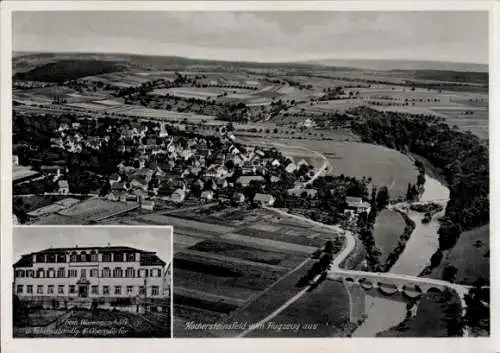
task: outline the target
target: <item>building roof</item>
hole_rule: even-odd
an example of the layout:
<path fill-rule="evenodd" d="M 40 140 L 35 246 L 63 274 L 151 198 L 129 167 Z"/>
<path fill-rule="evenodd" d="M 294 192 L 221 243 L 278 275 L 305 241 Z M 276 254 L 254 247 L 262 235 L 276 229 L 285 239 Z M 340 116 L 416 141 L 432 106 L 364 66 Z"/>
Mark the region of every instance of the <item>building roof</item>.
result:
<path fill-rule="evenodd" d="M 271 195 L 270 194 L 256 193 L 254 199 L 254 201 L 268 201 L 273 199 L 275 198 Z"/>
<path fill-rule="evenodd" d="M 238 182 L 242 184 L 249 184 L 251 180 L 259 181 L 263 181 L 265 180 L 263 176 L 242 176 L 238 178 L 237 181 Z"/>
<path fill-rule="evenodd" d="M 69 251 L 73 251 L 80 250 L 90 251 L 94 250 L 99 253 L 129 252 L 137 252 L 141 254 L 141 265 L 163 265 L 166 263 L 159 258 L 154 252 L 141 250 L 136 248 L 125 246 L 106 246 L 104 247 L 73 247 L 51 248 L 45 249 L 40 251 L 22 255 L 20 260 L 17 261 L 13 266 L 14 268 L 19 267 L 30 267 L 33 265 L 32 256 L 36 254 L 56 254 L 65 253 Z"/>
<path fill-rule="evenodd" d="M 292 188 L 287 190 L 287 193 L 290 195 L 301 197 L 304 192 L 309 196 L 314 197 L 317 195 L 318 190 L 316 189 L 306 189 L 298 188 L 300 189 L 294 188 Z"/>
<path fill-rule="evenodd" d="M 143 266 L 148 266 L 159 265 L 164 266 L 166 263 L 157 256 L 156 254 L 152 253 L 146 253 L 141 256 L 140 261 L 140 265 Z"/>
<path fill-rule="evenodd" d="M 349 207 L 364 208 L 366 208 L 370 207 L 370 204 L 366 202 L 363 201 L 361 197 L 355 197 L 347 196 L 346 198 L 346 202 Z"/>

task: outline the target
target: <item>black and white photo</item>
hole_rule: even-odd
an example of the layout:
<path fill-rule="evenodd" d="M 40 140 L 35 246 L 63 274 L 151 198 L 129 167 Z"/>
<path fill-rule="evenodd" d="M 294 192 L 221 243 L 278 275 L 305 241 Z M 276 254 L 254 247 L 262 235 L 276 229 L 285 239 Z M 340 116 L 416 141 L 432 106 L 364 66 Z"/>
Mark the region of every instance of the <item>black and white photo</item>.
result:
<path fill-rule="evenodd" d="M 105 227 L 15 227 L 14 231 L 13 298 L 13 337 L 64 337 L 68 338 L 97 337 L 171 337 L 171 228 Z"/>
<path fill-rule="evenodd" d="M 130 318 L 126 335 L 117 328 L 116 337 L 158 337 L 191 338 L 350 338 L 371 337 L 453 338 L 490 337 L 490 139 L 490 10 L 432 5 L 403 11 L 394 3 L 386 9 L 349 9 L 349 1 L 321 11 L 320 6 L 290 12 L 279 4 L 237 8 L 230 1 L 223 12 L 215 7 L 152 10 L 108 11 L 12 11 L 12 147 L 11 163 L 12 213 L 14 253 L 14 336 L 35 336 L 29 328 L 43 326 L 71 329 L 71 322 L 89 317 Z M 172 241 L 162 226 L 173 227 Z"/>

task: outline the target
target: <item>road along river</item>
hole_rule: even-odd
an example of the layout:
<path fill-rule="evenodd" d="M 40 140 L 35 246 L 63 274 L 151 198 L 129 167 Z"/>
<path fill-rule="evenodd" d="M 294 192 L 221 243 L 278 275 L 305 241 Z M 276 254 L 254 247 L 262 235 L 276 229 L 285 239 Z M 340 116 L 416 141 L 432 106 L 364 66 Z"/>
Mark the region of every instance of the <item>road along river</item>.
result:
<path fill-rule="evenodd" d="M 438 200 L 443 207 L 443 211 L 434 216 L 431 222 L 427 224 L 422 223 L 423 214 L 409 210 L 407 214 L 415 223 L 415 227 L 406 245 L 405 249 L 389 272 L 391 273 L 404 274 L 418 276 L 428 263 L 432 255 L 438 248 L 438 234 L 439 224 L 438 220 L 444 213 L 449 197 L 449 189 L 437 180 L 426 175 L 426 181 L 424 185 L 425 191 L 421 197 L 420 201 L 424 202 Z M 406 303 L 385 298 L 375 297 L 367 295 L 365 297 L 365 305 L 367 318 L 356 330 L 352 336 L 355 337 L 375 337 L 377 333 L 384 331 L 399 324 L 405 318 L 406 312 Z M 396 205 L 395 208 L 405 211 L 401 206 Z"/>

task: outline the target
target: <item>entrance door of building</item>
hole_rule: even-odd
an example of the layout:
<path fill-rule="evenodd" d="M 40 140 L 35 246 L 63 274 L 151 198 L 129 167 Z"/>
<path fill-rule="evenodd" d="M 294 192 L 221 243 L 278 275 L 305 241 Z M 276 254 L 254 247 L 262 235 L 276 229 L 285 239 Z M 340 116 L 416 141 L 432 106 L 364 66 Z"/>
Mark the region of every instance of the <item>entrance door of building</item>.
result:
<path fill-rule="evenodd" d="M 79 297 L 85 298 L 88 297 L 88 285 L 79 285 L 79 293 L 78 291 Z"/>

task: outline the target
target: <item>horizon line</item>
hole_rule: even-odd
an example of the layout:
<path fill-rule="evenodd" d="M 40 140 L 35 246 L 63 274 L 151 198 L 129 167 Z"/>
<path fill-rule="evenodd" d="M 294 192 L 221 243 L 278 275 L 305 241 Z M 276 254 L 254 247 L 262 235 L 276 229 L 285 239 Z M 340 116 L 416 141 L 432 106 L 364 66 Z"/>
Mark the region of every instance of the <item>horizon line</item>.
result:
<path fill-rule="evenodd" d="M 325 57 L 320 57 L 313 59 L 307 59 L 295 61 L 272 61 L 254 60 L 250 61 L 240 60 L 231 60 L 202 57 L 195 57 L 170 54 L 147 54 L 131 52 L 114 52 L 84 51 L 66 51 L 26 50 L 14 50 L 13 48 L 12 53 L 43 54 L 89 54 L 112 55 L 132 55 L 144 57 L 175 57 L 193 60 L 212 61 L 243 63 L 274 64 L 306 64 L 313 65 L 315 61 L 328 60 L 355 60 L 378 61 L 390 61 L 413 62 L 429 62 L 440 63 L 465 64 L 487 66 L 489 69 L 489 63 L 479 62 L 442 60 L 432 59 L 412 59 L 390 58 L 380 58 L 382 57 L 367 58 L 351 57 L 347 58 Z"/>

